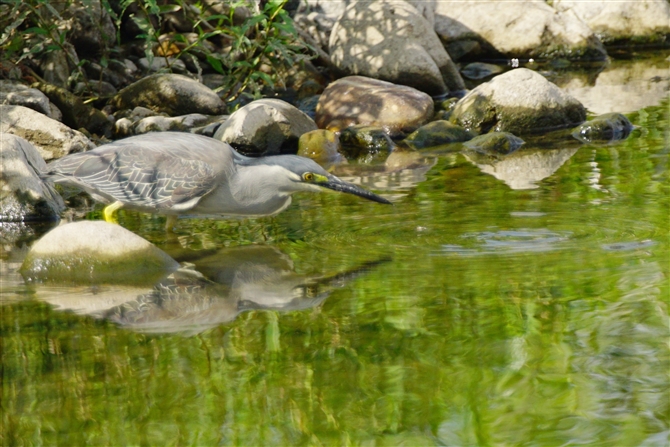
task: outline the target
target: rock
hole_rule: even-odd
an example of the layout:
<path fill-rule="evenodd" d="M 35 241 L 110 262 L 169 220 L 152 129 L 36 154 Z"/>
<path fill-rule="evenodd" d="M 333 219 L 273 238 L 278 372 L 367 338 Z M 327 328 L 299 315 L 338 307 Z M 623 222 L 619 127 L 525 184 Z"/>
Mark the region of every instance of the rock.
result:
<path fill-rule="evenodd" d="M 78 0 L 65 9 L 62 14 L 67 24 L 70 24 L 71 28 L 67 35 L 68 40 L 73 44 L 78 54 L 85 58 L 91 58 L 96 56 L 103 52 L 106 48 L 114 43 L 116 36 L 116 30 L 111 18 L 106 8 L 102 7 L 100 0 Z"/>
<path fill-rule="evenodd" d="M 428 121 L 433 113 L 433 101 L 429 95 L 414 88 L 360 76 L 350 76 L 338 80 L 330 84 L 324 91 L 319 100 L 316 110 L 316 122 L 319 128 L 326 128 L 333 131 L 339 131 L 353 125 L 366 125 L 382 127 L 392 136 L 405 132 L 413 131 Z"/>
<path fill-rule="evenodd" d="M 230 116 L 218 129 L 214 135 L 216 139 L 230 144 L 244 153 L 258 155 L 295 154 L 298 149 L 298 139 L 305 133 L 318 128 L 312 119 L 292 105 L 281 100 L 267 98 L 254 101 L 239 109 Z"/>
<path fill-rule="evenodd" d="M 41 180 L 38 173 L 46 168 L 46 164 L 35 147 L 23 138 L 3 132 L 0 136 L 0 158 L 2 169 L 0 173 L 0 222 L 57 221 L 64 206 L 63 200 L 53 188 L 53 186 Z"/>
<path fill-rule="evenodd" d="M 489 82 L 479 85 L 458 102 L 453 111 L 450 120 L 454 123 L 481 134 L 491 130 L 518 133 L 525 133 L 570 127 L 585 121 L 586 111 L 582 104 L 537 73 L 529 69 L 519 68 L 495 77 Z"/>
<path fill-rule="evenodd" d="M 297 155 L 313 159 L 318 163 L 322 165 L 329 165 L 346 161 L 344 157 L 339 153 L 340 143 L 338 136 L 333 132 L 323 129 L 316 129 L 300 136 L 299 141 L 299 147 Z"/>
<path fill-rule="evenodd" d="M 553 174 L 569 159 L 578 151 L 575 147 L 570 149 L 548 150 L 520 150 L 505 157 L 492 157 L 479 154 L 475 152 L 465 152 L 464 156 L 485 173 L 491 175 L 504 182 L 513 190 L 522 190 L 535 189 L 539 187 L 537 183 Z"/>
<path fill-rule="evenodd" d="M 392 141 L 383 128 L 374 126 L 359 125 L 357 126 L 351 126 L 343 130 L 340 134 L 340 140 L 342 144 L 342 152 L 350 159 L 355 159 L 360 163 L 370 163 L 383 160 L 387 156 L 394 146 Z"/>
<path fill-rule="evenodd" d="M 415 149 L 422 149 L 457 142 L 469 141 L 476 135 L 462 127 L 445 120 L 438 120 L 429 123 L 418 129 L 403 140 L 403 143 Z"/>
<path fill-rule="evenodd" d="M 197 126 L 202 126 L 207 124 L 213 119 L 217 119 L 217 117 L 213 118 L 202 114 L 191 114 L 177 117 L 154 116 L 143 118 L 133 125 L 133 133 L 137 135 L 150 132 L 163 131 L 178 131 L 187 132 Z"/>
<path fill-rule="evenodd" d="M 628 42 L 636 44 L 645 43 L 659 43 L 665 41 L 666 37 L 670 32 L 670 2 L 662 0 L 638 0 L 634 2 L 616 2 L 609 0 L 592 1 L 554 0 L 553 5 L 555 9 L 564 13 L 571 12 L 581 19 L 599 36 L 600 40 L 606 44 L 623 43 Z"/>
<path fill-rule="evenodd" d="M 507 155 L 519 149 L 525 142 L 521 139 L 510 133 L 506 132 L 494 132 L 478 136 L 464 143 L 463 146 L 470 150 L 486 155 L 490 155 L 494 157 L 501 155 Z"/>
<path fill-rule="evenodd" d="M 21 267 L 21 273 L 27 281 L 47 281 L 89 283 L 113 283 L 117 284 L 152 283 L 178 268 L 179 264 L 164 252 L 146 240 L 119 226 L 102 221 L 80 221 L 59 226 L 45 235 L 32 246 Z"/>
<path fill-rule="evenodd" d="M 570 59 L 604 60 L 607 55 L 603 45 L 591 29 L 571 11 L 558 12 L 541 0 L 529 0 L 521 2 L 492 2 L 476 0 L 465 0 L 457 2 L 437 2 L 435 13 L 435 30 L 445 44 L 449 46 L 455 42 L 464 41 L 475 41 L 479 43 L 481 52 L 485 55 L 521 58 L 549 58 L 564 57 Z"/>
<path fill-rule="evenodd" d="M 160 113 L 165 113 L 171 116 L 195 113 L 199 113 L 207 115 L 216 115 L 225 113 L 226 107 L 222 100 L 209 88 L 194 80 L 185 76 L 174 74 L 155 74 L 142 79 L 121 90 L 109 103 L 116 109 L 126 109 L 141 106 L 149 108 Z"/>
<path fill-rule="evenodd" d="M 612 113 L 598 116 L 580 125 L 572 134 L 575 138 L 584 143 L 603 142 L 607 142 L 626 139 L 629 136 L 634 127 L 627 117 L 619 113 Z"/>
<path fill-rule="evenodd" d="M 77 129 L 84 128 L 90 132 L 105 136 L 110 137 L 113 124 L 108 118 L 106 114 L 83 102 L 81 98 L 58 86 L 41 83 L 36 83 L 32 85 L 41 91 L 62 111 L 64 124 L 72 128 Z"/>
<path fill-rule="evenodd" d="M 0 80 L 0 104 L 18 105 L 27 107 L 45 115 L 52 117 L 48 98 L 40 91 L 15 81 Z"/>
<path fill-rule="evenodd" d="M 397 0 L 393 1 L 359 2 L 351 3 L 334 25 L 329 42 L 330 57 L 334 65 L 348 74 L 367 76 L 413 87 L 432 95 L 442 95 L 450 92 L 455 93 L 463 91 L 465 86 L 459 73 L 436 34 L 432 30 L 432 26 L 413 5 L 407 2 Z"/>
<path fill-rule="evenodd" d="M 40 67 L 44 81 L 49 84 L 55 85 L 63 88 L 67 88 L 69 83 L 70 76 L 79 66 L 80 62 L 74 47 L 67 41 L 62 44 L 66 51 L 59 49 L 47 52 L 40 60 Z"/>
<path fill-rule="evenodd" d="M 92 95 L 96 95 L 102 97 L 112 97 L 118 92 L 115 86 L 110 83 L 105 81 L 89 81 L 87 82 L 78 82 L 75 86 L 73 91 L 76 95 L 80 95 L 88 93 Z"/>
<path fill-rule="evenodd" d="M 111 84 L 117 89 L 122 88 L 134 81 L 134 77 L 138 70 L 134 62 L 128 59 L 120 60 L 113 59 L 108 62 L 107 67 L 102 67 L 101 65 L 94 62 L 90 62 L 85 66 L 86 72 L 91 79 L 100 79 Z"/>
<path fill-rule="evenodd" d="M 22 106 L 0 105 L 0 115 L 2 119 L 0 123 L 0 134 L 7 133 L 19 136 L 27 140 L 35 146 L 44 160 L 49 160 L 61 157 L 68 154 L 92 149 L 96 146 L 85 136 L 80 132 L 73 130 L 65 125 L 31 109 Z"/>
<path fill-rule="evenodd" d="M 158 71 L 169 69 L 179 73 L 188 73 L 184 62 L 178 59 L 161 57 L 155 56 L 149 62 L 149 59 L 145 57 L 139 59 L 138 63 L 141 69 L 148 72 L 160 72 Z"/>

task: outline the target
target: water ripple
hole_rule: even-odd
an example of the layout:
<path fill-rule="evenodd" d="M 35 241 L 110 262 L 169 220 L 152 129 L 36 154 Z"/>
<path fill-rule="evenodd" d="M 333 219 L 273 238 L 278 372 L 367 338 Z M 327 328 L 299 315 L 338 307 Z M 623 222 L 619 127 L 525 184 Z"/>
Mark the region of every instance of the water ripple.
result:
<path fill-rule="evenodd" d="M 506 230 L 468 233 L 461 236 L 466 239 L 472 239 L 476 242 L 476 246 L 446 245 L 441 246 L 443 252 L 471 255 L 498 253 L 514 253 L 537 252 L 544 252 L 556 250 L 561 248 L 560 244 L 570 238 L 572 232 L 556 232 L 545 229 L 519 229 L 515 230 Z"/>

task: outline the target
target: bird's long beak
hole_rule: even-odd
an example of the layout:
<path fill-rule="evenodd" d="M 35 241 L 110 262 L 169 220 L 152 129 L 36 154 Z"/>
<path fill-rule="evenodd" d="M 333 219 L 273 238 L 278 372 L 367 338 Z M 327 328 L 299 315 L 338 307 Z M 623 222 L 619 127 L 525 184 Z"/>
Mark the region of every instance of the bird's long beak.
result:
<path fill-rule="evenodd" d="M 352 194 L 372 201 L 384 204 L 391 204 L 391 202 L 384 198 L 378 195 L 364 189 L 354 184 L 346 182 L 332 175 L 327 175 L 327 182 L 320 182 L 319 185 L 336 191 Z"/>

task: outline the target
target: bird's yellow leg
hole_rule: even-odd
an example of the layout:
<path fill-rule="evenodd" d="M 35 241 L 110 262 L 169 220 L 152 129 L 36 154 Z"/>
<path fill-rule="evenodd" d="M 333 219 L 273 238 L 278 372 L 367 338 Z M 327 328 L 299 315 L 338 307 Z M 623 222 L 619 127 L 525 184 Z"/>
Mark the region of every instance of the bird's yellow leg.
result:
<path fill-rule="evenodd" d="M 167 216 L 166 225 L 166 230 L 168 233 L 172 233 L 173 229 L 177 222 L 178 218 L 176 215 L 169 215 Z"/>
<path fill-rule="evenodd" d="M 116 211 L 123 207 L 123 204 L 118 201 L 111 204 L 104 208 L 103 213 L 104 220 L 109 223 L 119 224 L 115 215 Z"/>

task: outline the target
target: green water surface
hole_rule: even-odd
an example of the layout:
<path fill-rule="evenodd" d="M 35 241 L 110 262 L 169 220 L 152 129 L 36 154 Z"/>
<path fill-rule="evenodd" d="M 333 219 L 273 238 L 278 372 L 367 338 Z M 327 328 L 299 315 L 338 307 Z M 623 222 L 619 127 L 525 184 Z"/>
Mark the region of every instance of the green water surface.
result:
<path fill-rule="evenodd" d="M 397 173 L 350 175 L 395 202 L 388 207 L 341 194 L 298 195 L 288 210 L 274 218 L 238 222 L 192 219 L 180 220 L 175 239 L 163 232 L 164 218 L 120 212 L 120 224 L 150 240 L 207 279 L 166 280 L 162 289 L 135 289 L 118 284 L 91 286 L 25 285 L 16 272 L 21 254 L 4 255 L 1 315 L 2 445 L 184 445 L 525 446 L 668 446 L 670 412 L 669 345 L 670 202 L 668 176 L 668 100 L 627 115 L 638 128 L 626 141 L 595 146 L 562 140 L 540 150 L 531 143 L 512 162 L 477 160 L 446 150 L 431 151 L 424 167 Z"/>

